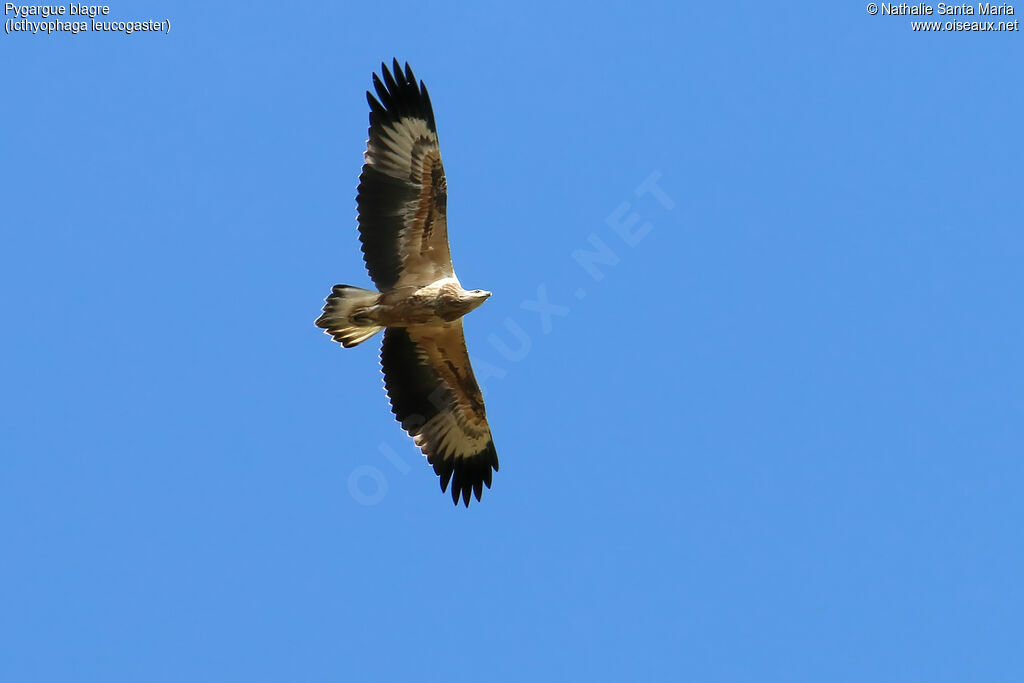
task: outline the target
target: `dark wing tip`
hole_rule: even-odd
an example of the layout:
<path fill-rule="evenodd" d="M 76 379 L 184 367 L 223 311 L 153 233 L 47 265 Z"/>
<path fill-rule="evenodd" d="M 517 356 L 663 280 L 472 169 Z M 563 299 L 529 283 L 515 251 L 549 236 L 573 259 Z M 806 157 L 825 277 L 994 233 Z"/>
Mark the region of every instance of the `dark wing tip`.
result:
<path fill-rule="evenodd" d="M 405 117 L 420 118 L 427 123 L 429 130 L 436 133 L 435 122 L 431 103 L 424 84 L 417 81 L 409 63 L 405 63 L 404 69 L 395 57 L 390 70 L 385 62 L 381 62 L 380 75 L 372 74 L 373 86 L 379 100 L 379 106 L 375 106 L 375 101 L 370 93 L 367 93 L 371 109 L 370 118 L 371 127 L 379 123 L 384 124 L 397 121 Z"/>
<path fill-rule="evenodd" d="M 434 471 L 439 477 L 442 492 L 446 491 L 450 483 L 451 487 L 450 494 L 455 505 L 459 505 L 460 499 L 468 508 L 471 496 L 480 502 L 484 488 L 491 488 L 492 480 L 492 472 L 497 470 L 497 458 L 493 440 L 485 448 L 475 455 L 457 458 L 437 456 L 431 458 Z"/>

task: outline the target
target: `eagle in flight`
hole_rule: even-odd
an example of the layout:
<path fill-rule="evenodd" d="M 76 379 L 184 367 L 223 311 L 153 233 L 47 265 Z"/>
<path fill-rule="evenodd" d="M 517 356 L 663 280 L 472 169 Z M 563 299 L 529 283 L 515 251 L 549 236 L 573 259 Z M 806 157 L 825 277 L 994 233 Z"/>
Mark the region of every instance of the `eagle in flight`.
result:
<path fill-rule="evenodd" d="M 450 485 L 453 502 L 458 505 L 460 497 L 467 507 L 472 493 L 479 502 L 484 485 L 489 488 L 499 464 L 486 416 L 482 394 L 470 365 L 461 318 L 485 302 L 491 292 L 464 289 L 455 275 L 448 242 L 446 215 L 447 188 L 430 99 L 425 84 L 416 80 L 408 63 L 403 70 L 395 59 L 392 73 L 382 62 L 381 77 L 372 74 L 376 97 L 368 91 L 370 126 L 357 197 L 359 235 L 365 264 L 378 292 L 336 284 L 315 324 L 347 348 L 356 346 L 384 329 L 380 359 L 392 411 L 438 474 L 442 492 Z"/>

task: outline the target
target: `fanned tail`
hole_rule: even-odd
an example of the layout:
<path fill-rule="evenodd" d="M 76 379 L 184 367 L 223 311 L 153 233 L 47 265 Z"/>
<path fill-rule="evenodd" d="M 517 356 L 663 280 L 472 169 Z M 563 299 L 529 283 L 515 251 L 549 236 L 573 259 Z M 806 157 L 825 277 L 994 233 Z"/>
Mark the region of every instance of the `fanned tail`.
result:
<path fill-rule="evenodd" d="M 365 311 L 377 303 L 378 293 L 363 289 L 346 285 L 335 285 L 324 306 L 322 314 L 314 323 L 346 348 L 354 347 L 370 338 L 383 328 L 374 324 L 365 316 Z"/>

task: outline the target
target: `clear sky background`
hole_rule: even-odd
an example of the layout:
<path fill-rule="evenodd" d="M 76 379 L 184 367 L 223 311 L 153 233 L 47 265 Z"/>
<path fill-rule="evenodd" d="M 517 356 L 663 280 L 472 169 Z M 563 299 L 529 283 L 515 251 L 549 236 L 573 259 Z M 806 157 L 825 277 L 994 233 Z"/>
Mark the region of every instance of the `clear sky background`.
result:
<path fill-rule="evenodd" d="M 238 3 L 113 3 L 109 19 L 170 19 L 170 34 L 2 35 L 2 163 L 0 474 L 0 676 L 3 681 L 852 681 L 1020 681 L 1024 676 L 1024 467 L 1022 34 L 913 33 L 907 17 L 869 16 L 863 3 L 550 3 L 461 6 L 445 3 Z M 432 94 L 448 179 L 450 235 L 461 282 L 495 295 L 466 319 L 467 340 L 483 386 L 502 469 L 481 503 L 456 509 L 390 413 L 377 364 L 377 341 L 343 351 L 312 325 L 333 283 L 369 286 L 358 249 L 354 196 L 366 135 L 370 73 L 393 56 L 409 61 Z M 584 268 L 579 252 L 600 252 L 604 262 Z"/>

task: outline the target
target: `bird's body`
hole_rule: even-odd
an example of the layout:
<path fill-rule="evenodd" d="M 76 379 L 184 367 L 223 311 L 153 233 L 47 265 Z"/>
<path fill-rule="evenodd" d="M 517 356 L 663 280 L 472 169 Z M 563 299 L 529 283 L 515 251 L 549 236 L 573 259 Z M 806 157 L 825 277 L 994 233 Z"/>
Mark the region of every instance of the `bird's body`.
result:
<path fill-rule="evenodd" d="M 425 86 L 417 83 L 407 63 L 403 72 L 396 59 L 391 73 L 382 63 L 381 78 L 373 77 L 378 100 L 366 93 L 371 108 L 369 138 L 357 197 L 360 239 L 367 268 L 379 291 L 336 284 L 316 324 L 345 347 L 354 347 L 385 329 L 381 352 L 381 363 L 393 412 L 433 467 L 445 491 L 450 482 L 453 501 L 468 504 L 471 492 L 479 500 L 484 486 L 490 487 L 492 474 L 499 466 L 480 390 L 470 366 L 461 319 L 491 295 L 483 290 L 465 290 L 455 275 L 448 242 L 446 217 L 447 185 L 440 156 L 432 108 Z"/>
<path fill-rule="evenodd" d="M 373 303 L 354 312 L 359 322 L 381 327 L 405 327 L 418 325 L 433 326 L 444 326 L 452 323 L 482 303 L 490 294 L 480 290 L 466 291 L 455 278 L 444 278 L 420 287 L 403 287 L 379 294 Z"/>

